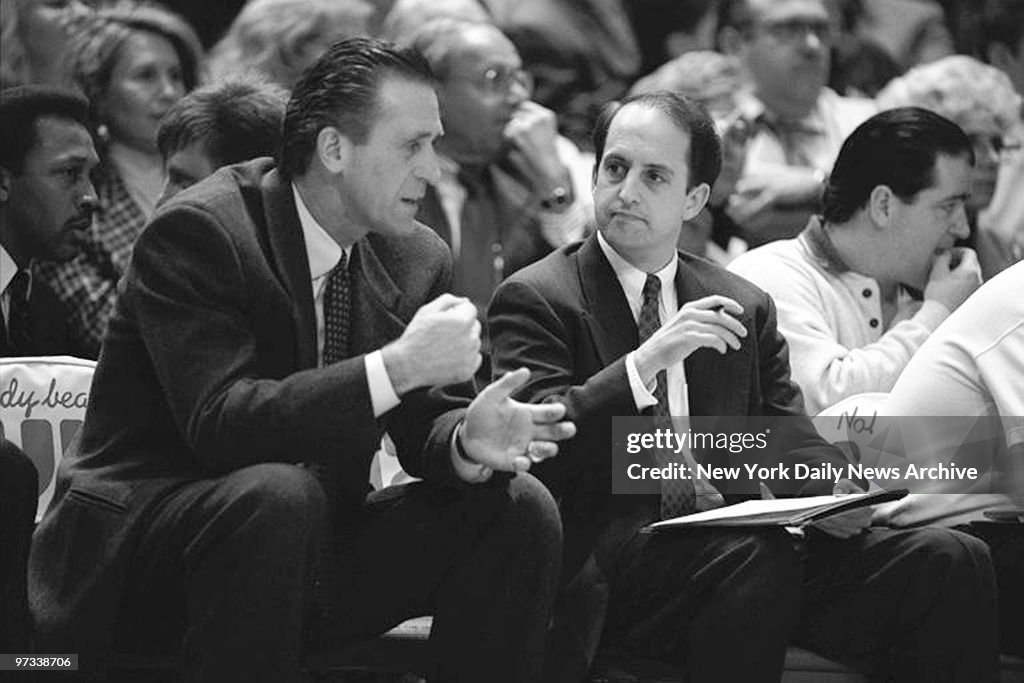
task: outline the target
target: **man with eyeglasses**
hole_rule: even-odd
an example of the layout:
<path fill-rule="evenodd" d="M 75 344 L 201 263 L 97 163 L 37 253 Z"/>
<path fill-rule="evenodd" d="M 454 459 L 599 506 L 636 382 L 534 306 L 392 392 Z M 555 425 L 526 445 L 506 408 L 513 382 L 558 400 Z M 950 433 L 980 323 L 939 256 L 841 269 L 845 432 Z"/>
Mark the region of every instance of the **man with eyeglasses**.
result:
<path fill-rule="evenodd" d="M 1018 190 L 1024 186 L 1024 117 L 1022 116 L 1007 143 L 991 203 L 979 215 L 979 247 L 983 248 L 986 242 L 990 242 L 995 251 L 1004 255 L 1003 262 L 997 266 L 1005 267 L 1011 263 L 1024 259 L 1024 194 Z M 981 7 L 982 25 L 980 36 L 980 47 L 983 59 L 989 64 L 1006 74 L 1017 93 L 1024 97 L 1024 3 L 1019 0 L 986 0 Z M 1024 115 L 1024 99 L 1021 99 L 1021 113 Z"/>
<path fill-rule="evenodd" d="M 408 41 L 426 57 L 439 81 L 438 92 L 445 135 L 437 144 L 442 170 L 440 182 L 428 191 L 417 218 L 435 229 L 451 247 L 454 258 L 454 293 L 467 296 L 483 315 L 494 289 L 505 277 L 556 248 L 583 237 L 593 219 L 588 177 L 593 161 L 557 132 L 556 114 L 531 100 L 532 82 L 513 44 L 493 25 L 453 19 L 435 19 L 411 35 Z M 490 373 L 486 362 L 480 373 Z"/>
<path fill-rule="evenodd" d="M 725 130 L 735 126 L 745 131 L 745 135 L 725 135 L 726 139 L 745 145 L 743 170 L 735 187 L 724 202 L 710 208 L 719 232 L 724 225 L 738 226 L 740 234 L 753 245 L 797 234 L 818 207 L 824 178 L 846 136 L 875 111 L 871 101 L 844 98 L 827 88 L 831 49 L 836 25 L 825 0 L 728 0 L 723 7 L 719 39 L 722 51 L 737 56 L 744 63 L 750 80 L 750 90 L 741 94 L 738 109 L 718 125 Z"/>

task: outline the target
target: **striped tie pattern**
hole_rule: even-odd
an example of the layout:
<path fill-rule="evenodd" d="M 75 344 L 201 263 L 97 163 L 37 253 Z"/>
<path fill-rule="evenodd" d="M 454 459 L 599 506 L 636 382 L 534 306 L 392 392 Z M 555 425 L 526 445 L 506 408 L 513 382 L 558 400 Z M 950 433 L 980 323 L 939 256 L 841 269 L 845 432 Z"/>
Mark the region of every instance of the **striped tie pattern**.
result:
<path fill-rule="evenodd" d="M 664 520 L 693 512 L 696 508 L 694 484 L 691 479 L 661 479 L 661 515 Z M 659 303 L 661 291 L 661 281 L 656 275 L 648 274 L 643 290 L 643 301 L 638 321 L 638 329 L 641 344 L 651 337 L 660 327 Z M 667 371 L 663 369 L 657 373 L 654 393 L 657 403 L 652 410 L 656 428 L 672 428 L 667 389 Z M 664 466 L 674 461 L 684 464 L 684 460 L 670 451 L 656 451 L 655 456 L 659 466 Z"/>

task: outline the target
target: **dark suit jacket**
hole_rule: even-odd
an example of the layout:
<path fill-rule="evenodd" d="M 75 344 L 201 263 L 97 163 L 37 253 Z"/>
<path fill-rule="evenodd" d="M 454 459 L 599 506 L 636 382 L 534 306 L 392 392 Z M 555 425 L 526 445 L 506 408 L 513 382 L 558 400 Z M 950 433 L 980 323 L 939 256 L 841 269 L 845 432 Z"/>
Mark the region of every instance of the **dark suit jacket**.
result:
<path fill-rule="evenodd" d="M 385 427 L 396 443 L 403 466 L 413 474 L 441 482 L 457 482 L 449 457 L 450 436 L 468 401 L 436 390 L 413 392 L 380 420 L 374 420 L 362 355 L 399 336 L 417 308 L 447 289 L 451 259 L 443 242 L 423 225 L 404 238 L 370 236 L 359 241 L 351 254 L 353 357 L 325 368 L 317 368 L 314 302 L 304 242 L 290 186 L 281 180 L 268 158 L 223 169 L 161 208 L 135 246 L 131 267 L 123 281 L 95 376 L 80 443 L 61 462 L 55 497 L 35 536 L 30 563 L 30 600 L 42 643 L 68 644 L 87 652 L 107 647 L 133 540 L 153 503 L 169 488 L 261 462 L 312 462 L 341 457 L 345 474 L 339 506 L 360 506 L 367 492 L 370 463 Z"/>
<path fill-rule="evenodd" d="M 72 335 L 67 321 L 69 317 L 54 293 L 40 278 L 33 277 L 29 305 L 32 323 L 32 347 L 30 356 L 67 355 L 85 358 L 90 357 L 86 349 L 77 344 Z M 3 355 L 2 344 L 0 342 L 0 355 Z"/>
<path fill-rule="evenodd" d="M 639 345 L 638 330 L 616 276 L 594 235 L 582 242 L 567 246 L 511 276 L 498 289 L 488 312 L 495 376 L 525 364 L 533 373 L 518 398 L 534 402 L 558 399 L 566 405 L 568 418 L 577 423 L 578 436 L 562 445 L 559 455 L 536 466 L 534 471 L 560 501 L 565 528 L 566 562 L 570 574 L 589 554 L 598 535 L 615 515 L 635 505 L 639 496 L 611 496 L 611 417 L 638 415 L 625 371 L 625 356 Z M 803 402 L 798 388 L 790 379 L 787 345 L 776 328 L 775 307 L 768 295 L 748 282 L 704 260 L 681 251 L 676 283 L 679 305 L 712 294 L 726 294 L 745 308 L 740 319 L 749 332 L 740 349 L 721 355 L 713 349 L 699 349 L 684 361 L 691 416 L 803 416 Z M 786 457 L 792 461 L 845 463 L 840 453 L 819 437 L 808 419 L 787 420 Z M 776 492 L 797 494 L 828 493 L 831 485 L 815 482 Z"/>

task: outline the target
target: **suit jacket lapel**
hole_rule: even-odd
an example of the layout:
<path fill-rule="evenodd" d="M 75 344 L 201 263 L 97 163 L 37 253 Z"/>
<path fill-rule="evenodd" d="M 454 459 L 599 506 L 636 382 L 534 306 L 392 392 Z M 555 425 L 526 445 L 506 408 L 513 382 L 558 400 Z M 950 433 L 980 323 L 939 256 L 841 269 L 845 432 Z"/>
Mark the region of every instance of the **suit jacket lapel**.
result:
<path fill-rule="evenodd" d="M 391 277 L 374 247 L 374 238 L 367 237 L 354 244 L 350 268 L 352 287 L 352 318 L 354 322 L 352 330 L 352 352 L 356 354 L 371 351 L 379 347 L 383 340 L 391 340 L 400 336 L 406 324 L 414 316 L 415 310 Z"/>
<path fill-rule="evenodd" d="M 605 257 L 594 233 L 581 247 L 577 256 L 577 264 L 581 286 L 584 297 L 584 309 L 582 313 L 590 330 L 602 364 L 606 366 L 636 348 L 638 344 L 638 330 L 615 272 Z"/>
<path fill-rule="evenodd" d="M 264 176 L 261 184 L 271 257 L 283 285 L 295 304 L 292 311 L 298 361 L 301 368 L 317 367 L 316 322 L 309 264 L 304 240 L 290 184 L 280 178 L 277 171 L 273 170 Z"/>
<path fill-rule="evenodd" d="M 750 341 L 741 339 L 741 349 L 737 351 L 729 350 L 723 355 L 714 349 L 702 348 L 691 354 L 684 362 L 690 414 L 694 416 L 745 414 L 749 384 L 749 357 Z M 677 299 L 680 308 L 687 303 L 714 294 L 715 290 L 699 278 L 689 266 L 685 256 L 681 256 L 676 278 Z M 746 312 L 741 318 L 751 334 L 755 331 Z"/>

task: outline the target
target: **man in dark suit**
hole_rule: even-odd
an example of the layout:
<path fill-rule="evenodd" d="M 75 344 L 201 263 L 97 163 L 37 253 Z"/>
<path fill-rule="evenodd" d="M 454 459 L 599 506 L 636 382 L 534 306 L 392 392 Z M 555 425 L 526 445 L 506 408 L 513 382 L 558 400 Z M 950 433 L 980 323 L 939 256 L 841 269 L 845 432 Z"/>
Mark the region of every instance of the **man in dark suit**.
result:
<path fill-rule="evenodd" d="M 80 443 L 62 462 L 55 499 L 33 540 L 28 583 L 39 648 L 52 651 L 101 653 L 111 647 L 138 649 L 180 645 L 190 681 L 298 681 L 303 635 L 314 637 L 314 647 L 336 647 L 347 639 L 378 634 L 411 616 L 433 613 L 434 679 L 450 681 L 536 681 L 562 547 L 560 523 L 550 494 L 523 469 L 557 452 L 555 441 L 573 434 L 572 424 L 558 422 L 565 407 L 541 408 L 511 401 L 509 394 L 529 376 L 525 370 L 509 374 L 469 401 L 451 388 L 470 379 L 480 361 L 477 313 L 471 304 L 447 293 L 450 259 L 442 240 L 414 220 L 419 200 L 438 171 L 432 144 L 442 130 L 429 71 L 420 56 L 368 38 L 336 43 L 297 83 L 287 109 L 279 164 L 263 159 L 222 169 L 164 204 L 138 241 L 103 347 Z M 370 462 L 386 429 L 407 471 L 426 480 L 367 496 Z"/>
<path fill-rule="evenodd" d="M 53 292 L 30 276 L 33 259 L 67 260 L 76 254 L 83 234 L 97 207 L 96 195 L 88 176 L 98 159 L 86 126 L 89 104 L 81 96 L 58 88 L 24 86 L 0 91 L 0 234 L 0 357 L 76 354 L 79 350 L 73 343 L 66 324 L 66 316 Z M 25 571 L 38 493 L 38 474 L 29 459 L 16 445 L 0 436 L 0 633 L 0 650 L 7 652 L 27 651 L 29 635 Z"/>
<path fill-rule="evenodd" d="M 39 86 L 23 86 L 4 90 L 0 95 L 0 199 L 0 356 L 83 355 L 71 340 L 66 321 L 67 315 L 50 289 L 32 277 L 31 268 L 34 259 L 65 261 L 76 255 L 99 202 L 88 175 L 98 160 L 87 126 L 89 104 L 79 95 L 62 89 Z"/>
<path fill-rule="evenodd" d="M 613 415 L 782 417 L 772 427 L 784 427 L 783 462 L 842 463 L 839 452 L 819 438 L 804 416 L 800 392 L 790 380 L 787 347 L 777 330 L 771 298 L 749 283 L 703 260 L 675 250 L 680 228 L 703 208 L 720 166 L 720 145 L 707 113 L 687 100 L 665 92 L 628 98 L 604 110 L 595 130 L 595 201 L 598 235 L 564 248 L 509 278 L 497 291 L 489 311 L 496 373 L 524 363 L 532 374 L 519 396 L 530 401 L 562 401 L 580 432 L 559 457 L 536 470 L 560 501 L 566 537 L 565 584 L 557 614 L 548 680 L 579 680 L 603 627 L 603 644 L 631 655 L 666 660 L 686 670 L 689 681 L 778 681 L 790 638 L 827 655 L 899 680 L 988 680 L 995 663 L 994 604 L 991 562 L 983 547 L 962 535 L 944 531 L 917 535 L 865 529 L 870 517 L 864 510 L 837 516 L 809 532 L 805 555 L 781 529 L 756 532 L 697 531 L 681 534 L 640 534 L 641 527 L 669 514 L 672 487 L 663 487 L 660 495 L 612 495 L 611 423 Z M 690 491 L 676 491 L 682 512 L 715 507 L 724 501 L 712 482 L 695 481 Z M 827 493 L 832 482 L 793 481 L 789 494 Z M 856 484 L 843 479 L 835 491 L 856 491 Z"/>

